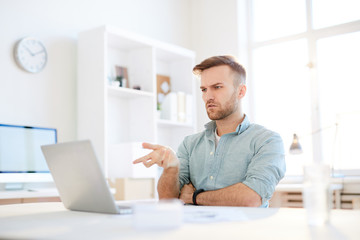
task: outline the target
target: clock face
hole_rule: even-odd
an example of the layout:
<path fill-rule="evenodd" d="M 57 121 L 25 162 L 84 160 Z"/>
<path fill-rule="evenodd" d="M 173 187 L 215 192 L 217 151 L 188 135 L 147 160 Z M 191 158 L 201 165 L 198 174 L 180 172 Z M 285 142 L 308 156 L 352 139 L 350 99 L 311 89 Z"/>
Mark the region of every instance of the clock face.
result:
<path fill-rule="evenodd" d="M 45 66 L 47 62 L 47 54 L 46 49 L 42 43 L 38 40 L 31 37 L 27 37 L 22 39 L 16 44 L 14 53 L 17 64 L 24 70 L 32 73 L 36 73 L 41 71 Z"/>

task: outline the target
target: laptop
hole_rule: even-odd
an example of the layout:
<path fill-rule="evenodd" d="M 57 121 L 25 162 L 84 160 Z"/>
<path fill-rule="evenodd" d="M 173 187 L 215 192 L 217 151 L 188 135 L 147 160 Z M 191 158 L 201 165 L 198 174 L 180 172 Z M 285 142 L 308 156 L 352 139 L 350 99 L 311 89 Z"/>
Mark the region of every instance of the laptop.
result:
<path fill-rule="evenodd" d="M 41 146 L 41 148 L 59 193 L 61 199 L 65 207 L 70 210 L 92 212 L 112 214 L 128 214 L 133 212 L 130 206 L 121 206 L 117 205 L 108 185 L 99 162 L 96 156 L 92 144 L 88 139 L 83 141 L 78 141 L 46 145 Z"/>

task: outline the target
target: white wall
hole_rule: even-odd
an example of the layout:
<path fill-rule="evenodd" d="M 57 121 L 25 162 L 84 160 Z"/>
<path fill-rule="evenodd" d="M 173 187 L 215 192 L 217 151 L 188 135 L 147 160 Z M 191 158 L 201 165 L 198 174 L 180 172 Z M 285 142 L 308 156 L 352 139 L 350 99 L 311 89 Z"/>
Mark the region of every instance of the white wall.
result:
<path fill-rule="evenodd" d="M 113 25 L 133 32 L 192 49 L 197 53 L 196 64 L 209 56 L 224 54 L 232 54 L 238 57 L 246 67 L 246 37 L 238 30 L 244 23 L 243 16 L 238 14 L 239 9 L 244 12 L 244 0 L 133 0 L 65 0 L 61 1 L 35 0 L 0 0 L 0 123 L 7 123 L 54 127 L 59 129 L 59 141 L 76 140 L 76 53 L 77 33 L 91 28 L 106 24 Z M 34 36 L 42 40 L 47 47 L 49 58 L 47 67 L 40 73 L 36 74 L 27 73 L 18 68 L 13 59 L 13 49 L 15 42 L 25 36 Z M 200 131 L 208 120 L 199 90 L 197 97 L 198 103 L 198 126 Z M 245 110 L 249 105 L 245 101 Z"/>
<path fill-rule="evenodd" d="M 199 63 L 203 60 L 211 56 L 228 54 L 236 56 L 244 66 L 246 69 L 247 65 L 245 61 L 247 53 L 246 38 L 245 33 L 246 31 L 244 22 L 247 18 L 243 15 L 239 14 L 239 12 L 243 13 L 246 7 L 245 0 L 228 0 L 224 1 L 214 0 L 197 0 L 192 2 L 192 48 L 197 52 L 196 63 Z M 199 112 L 197 125 L 199 129 L 203 129 L 203 125 L 209 121 L 205 109 L 204 104 L 201 98 L 201 93 L 199 89 L 197 97 L 198 102 L 197 107 Z M 247 114 L 249 114 L 248 100 L 246 99 L 243 105 Z"/>
<path fill-rule="evenodd" d="M 190 0 L 75 0 L 50 1 L 46 0 L 0 0 L 0 123 L 20 124 L 52 127 L 59 128 L 59 141 L 76 140 L 76 45 L 78 32 L 105 24 L 113 25 L 119 27 L 163 41 L 189 48 L 191 44 L 190 19 Z M 25 72 L 18 68 L 14 61 L 13 54 L 14 43 L 24 36 L 34 36 L 43 41 L 48 51 L 48 63 L 45 69 L 36 75 Z"/>

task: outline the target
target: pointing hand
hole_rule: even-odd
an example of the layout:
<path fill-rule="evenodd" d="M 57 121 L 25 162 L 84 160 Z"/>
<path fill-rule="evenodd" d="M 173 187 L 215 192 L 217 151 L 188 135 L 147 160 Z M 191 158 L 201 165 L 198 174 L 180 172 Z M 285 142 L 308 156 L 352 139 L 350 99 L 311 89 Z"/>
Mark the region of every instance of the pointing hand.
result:
<path fill-rule="evenodd" d="M 143 148 L 153 150 L 152 152 L 144 156 L 133 161 L 134 164 L 142 163 L 148 168 L 155 164 L 159 166 L 164 168 L 164 169 L 172 167 L 179 167 L 179 161 L 174 151 L 169 147 L 147 143 L 143 143 Z"/>

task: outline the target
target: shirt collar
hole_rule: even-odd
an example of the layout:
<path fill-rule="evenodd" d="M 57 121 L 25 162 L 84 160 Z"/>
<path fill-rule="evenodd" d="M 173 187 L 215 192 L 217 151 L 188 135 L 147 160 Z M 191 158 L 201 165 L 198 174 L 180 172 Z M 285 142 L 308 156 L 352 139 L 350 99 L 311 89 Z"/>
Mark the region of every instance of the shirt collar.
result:
<path fill-rule="evenodd" d="M 242 123 L 239 124 L 236 129 L 234 133 L 237 133 L 238 135 L 245 131 L 248 127 L 249 127 L 250 123 L 249 119 L 246 114 L 242 122 Z M 215 121 L 211 121 L 204 125 L 204 126 L 206 130 L 207 134 L 213 134 L 215 130 L 216 126 L 216 122 Z"/>

